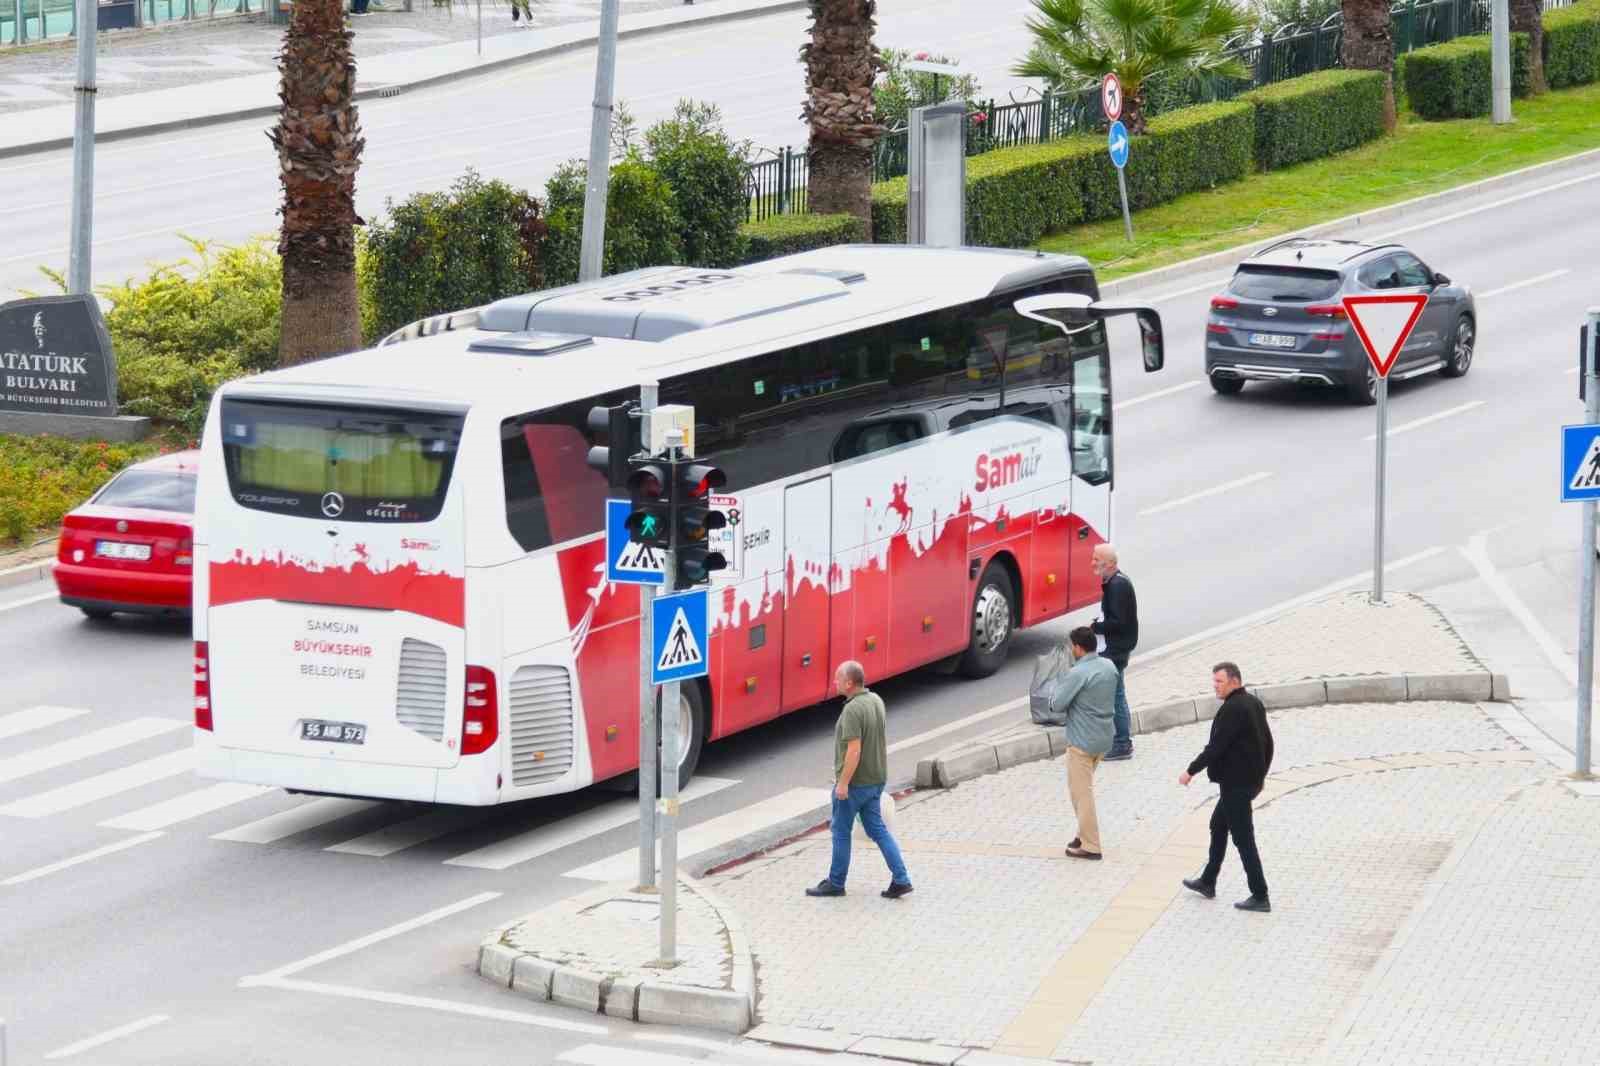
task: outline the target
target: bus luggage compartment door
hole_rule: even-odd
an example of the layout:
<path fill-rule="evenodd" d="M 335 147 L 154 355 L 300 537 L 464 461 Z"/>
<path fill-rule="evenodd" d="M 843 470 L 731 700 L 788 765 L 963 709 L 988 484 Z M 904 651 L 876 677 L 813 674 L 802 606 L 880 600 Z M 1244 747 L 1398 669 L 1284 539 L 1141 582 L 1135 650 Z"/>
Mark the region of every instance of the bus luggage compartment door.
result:
<path fill-rule="evenodd" d="M 787 487 L 784 498 L 784 591 L 785 619 L 783 635 L 782 705 L 785 710 L 819 703 L 830 695 L 830 571 L 832 551 L 831 478 L 826 476 Z"/>

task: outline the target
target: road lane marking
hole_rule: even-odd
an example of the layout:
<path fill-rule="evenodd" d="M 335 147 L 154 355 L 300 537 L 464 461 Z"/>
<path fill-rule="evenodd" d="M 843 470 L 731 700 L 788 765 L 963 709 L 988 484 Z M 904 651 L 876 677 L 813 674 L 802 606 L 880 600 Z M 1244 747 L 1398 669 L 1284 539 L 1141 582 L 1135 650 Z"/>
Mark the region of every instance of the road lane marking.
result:
<path fill-rule="evenodd" d="M 58 600 L 60 594 L 53 592 L 0 604 L 0 612 L 7 611 L 40 603 L 50 600 Z"/>
<path fill-rule="evenodd" d="M 1497 570 L 1487 552 L 1487 534 L 1480 533 L 1470 538 L 1467 545 L 1458 549 L 1462 555 L 1476 570 L 1480 577 L 1505 607 L 1529 634 L 1552 665 L 1570 685 L 1577 686 L 1578 672 L 1575 664 L 1564 652 L 1558 643 Z"/>
<path fill-rule="evenodd" d="M 713 849 L 753 832 L 826 805 L 831 794 L 828 788 L 795 788 L 725 815 L 679 830 L 678 849 L 680 861 Z M 562 873 L 564 877 L 597 881 L 625 880 L 637 873 L 638 851 L 637 847 Z"/>
<path fill-rule="evenodd" d="M 1196 380 L 1148 393 L 1114 404 L 1113 411 L 1118 412 L 1145 402 L 1165 397 L 1197 387 L 1205 383 L 1203 380 Z"/>
<path fill-rule="evenodd" d="M 278 981 L 310 968 L 356 952 L 378 943 L 409 932 L 498 898 L 501 892 L 484 892 L 385 928 L 280 967 L 265 974 L 242 978 L 238 983 L 242 988 Z"/>
<path fill-rule="evenodd" d="M 192 772 L 195 754 L 192 748 L 187 748 L 92 777 L 59 788 L 20 799 L 0 808 L 0 814 L 28 818 L 39 818 L 71 810 L 150 783 Z"/>
<path fill-rule="evenodd" d="M 1190 503 L 1229 492 L 1264 480 L 1273 476 L 1271 472 L 1258 472 L 1242 478 L 1212 486 L 1206 489 L 1138 512 L 1139 518 L 1157 514 L 1183 506 Z"/>
<path fill-rule="evenodd" d="M 1542 186 L 1517 194 L 1405 227 L 1388 231 L 1375 240 L 1390 241 L 1397 237 L 1455 221 L 1488 211 L 1493 211 L 1524 200 L 1546 196 L 1552 192 L 1593 180 L 1600 176 L 1600 172 L 1593 172 L 1552 184 Z M 1450 191 L 1460 193 L 1471 186 Z M 1504 178 L 1513 176 L 1509 174 L 1500 176 Z M 1403 207 L 1404 203 L 1391 206 Z"/>
<path fill-rule="evenodd" d="M 359 800 L 329 797 L 316 799 L 302 804 L 290 810 L 269 816 L 214 835 L 210 839 L 259 844 L 267 844 L 380 805 L 380 801 Z"/>
<path fill-rule="evenodd" d="M 89 713 L 87 709 L 44 705 L 32 707 L 5 715 L 0 717 L 0 739 L 8 738 L 26 732 L 42 728 Z"/>
<path fill-rule="evenodd" d="M 59 871 L 143 844 L 163 836 L 162 832 L 152 832 L 136 837 L 128 838 L 74 857 L 36 868 L 14 876 L 0 882 L 0 886 L 8 886 L 20 884 L 50 875 Z"/>
<path fill-rule="evenodd" d="M 446 860 L 444 864 L 492 870 L 503 870 L 606 832 L 638 821 L 638 804 L 636 799 L 618 799 L 573 816 L 550 823 Z M 680 793 L 680 803 L 686 803 L 740 783 L 732 779 L 696 776 Z"/>
<path fill-rule="evenodd" d="M 1148 302 L 1153 303 L 1163 302 L 1169 300 L 1216 288 L 1228 282 L 1233 275 L 1229 274 L 1216 277 L 1208 281 L 1153 297 L 1148 298 Z"/>
<path fill-rule="evenodd" d="M 164 829 L 174 825 L 256 797 L 273 790 L 265 786 L 226 782 L 208 786 L 100 823 L 100 827 L 141 831 Z"/>
<path fill-rule="evenodd" d="M 446 808 L 427 813 L 327 847 L 325 851 L 376 857 L 384 857 L 466 827 L 488 816 L 490 812 L 485 808 Z"/>
<path fill-rule="evenodd" d="M 990 708 L 902 740 L 888 746 L 887 753 L 891 755 L 899 751 L 921 744 L 986 720 L 1026 707 L 1030 701 L 1026 696 Z"/>
<path fill-rule="evenodd" d="M 705 1060 L 658 1052 L 642 1051 L 636 1048 L 589 1044 L 566 1050 L 555 1057 L 557 1062 L 574 1064 L 574 1066 L 692 1066 Z"/>
<path fill-rule="evenodd" d="M 52 1051 L 44 1055 L 45 1060 L 56 1060 L 70 1057 L 153 1027 L 170 1020 L 168 1015 L 156 1014 Z"/>
<path fill-rule="evenodd" d="M 471 1017 L 510 1022 L 587 1035 L 610 1035 L 610 1030 L 603 1026 L 569 1021 L 505 1009 L 485 1007 L 435 998 L 386 992 L 349 986 L 299 980 L 246 978 L 239 983 L 246 987 L 259 987 L 324 995 L 333 997 L 355 999 L 384 1004 L 433 1010 Z"/>
<path fill-rule="evenodd" d="M 1391 438 L 1485 405 L 1486 401 L 1476 400 L 1406 423 L 1391 427 L 1387 430 L 1386 438 Z M 1376 433 L 1364 436 L 1363 441 L 1370 442 L 1376 441 Z"/>
<path fill-rule="evenodd" d="M 104 728 L 73 739 L 49 745 L 0 761 L 0 783 L 5 783 L 110 751 L 186 727 L 189 723 L 180 720 L 142 717 Z"/>
<path fill-rule="evenodd" d="M 1563 276 L 1570 273 L 1570 269 L 1559 269 L 1545 274 L 1477 294 L 1477 299 L 1484 299 L 1504 294 L 1543 283 Z"/>

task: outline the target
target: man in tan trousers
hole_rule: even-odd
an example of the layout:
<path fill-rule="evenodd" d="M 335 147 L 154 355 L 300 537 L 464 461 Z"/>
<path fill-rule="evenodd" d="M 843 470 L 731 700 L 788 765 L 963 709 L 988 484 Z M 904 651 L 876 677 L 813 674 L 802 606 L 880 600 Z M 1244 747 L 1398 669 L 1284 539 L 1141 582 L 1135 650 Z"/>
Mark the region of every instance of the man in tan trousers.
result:
<path fill-rule="evenodd" d="M 1068 857 L 1090 860 L 1103 859 L 1093 788 L 1094 771 L 1112 747 L 1114 733 L 1113 714 L 1119 671 L 1114 664 L 1096 653 L 1097 639 L 1091 627 L 1077 627 L 1069 635 L 1069 648 L 1075 661 L 1051 696 L 1051 710 L 1065 715 L 1069 793 L 1079 825 L 1078 836 L 1065 848 Z"/>

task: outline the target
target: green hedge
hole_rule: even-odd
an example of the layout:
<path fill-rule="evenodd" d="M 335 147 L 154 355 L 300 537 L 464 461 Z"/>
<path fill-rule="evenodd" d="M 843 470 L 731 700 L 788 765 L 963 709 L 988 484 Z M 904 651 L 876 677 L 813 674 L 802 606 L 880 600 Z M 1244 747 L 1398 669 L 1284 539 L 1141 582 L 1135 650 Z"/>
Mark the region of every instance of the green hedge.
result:
<path fill-rule="evenodd" d="M 1419 116 L 1429 119 L 1469 118 L 1489 114 L 1492 108 L 1492 88 L 1490 38 L 1486 36 L 1470 36 L 1414 51 L 1404 56 L 1401 68 L 1408 105 Z M 1514 96 L 1526 96 L 1529 86 L 1527 34 L 1511 34 L 1512 72 L 1512 91 Z"/>
<path fill-rule="evenodd" d="M 1544 67 L 1547 83 L 1552 90 L 1590 83 L 1600 79 L 1600 3 L 1584 1 L 1567 8 L 1547 11 L 1543 16 L 1544 38 Z"/>
<path fill-rule="evenodd" d="M 1126 174 L 1131 209 L 1138 210 L 1165 203 L 1184 195 L 1243 179 L 1252 171 L 1254 160 L 1255 118 L 1253 106 L 1240 100 L 1188 107 L 1149 120 L 1146 135 L 1134 139 Z M 1102 142 L 1096 169 L 1099 180 L 1085 200 L 1085 217 L 1090 219 L 1109 218 L 1121 214 L 1115 174 Z"/>
<path fill-rule="evenodd" d="M 1255 108 L 1255 162 L 1261 170 L 1277 169 L 1342 152 L 1380 137 L 1384 131 L 1384 77 L 1377 71 L 1327 70 L 1287 80 L 1242 95 Z"/>
<path fill-rule="evenodd" d="M 794 214 L 773 216 L 759 222 L 743 224 L 740 229 L 743 246 L 742 262 L 755 262 L 831 245 L 862 242 L 867 238 L 860 220 L 850 214 L 831 214 L 825 215 Z"/>

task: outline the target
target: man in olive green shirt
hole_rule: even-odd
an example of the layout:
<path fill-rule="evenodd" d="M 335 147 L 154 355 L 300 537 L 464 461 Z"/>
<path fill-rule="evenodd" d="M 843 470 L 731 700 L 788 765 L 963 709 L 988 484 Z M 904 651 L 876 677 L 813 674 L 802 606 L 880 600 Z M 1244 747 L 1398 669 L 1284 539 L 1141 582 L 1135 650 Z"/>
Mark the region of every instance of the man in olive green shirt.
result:
<path fill-rule="evenodd" d="M 835 783 L 831 822 L 833 849 L 829 876 L 805 892 L 812 897 L 844 896 L 851 852 L 851 833 L 858 813 L 868 836 L 879 847 L 891 871 L 891 885 L 880 894 L 889 899 L 897 899 L 913 891 L 898 846 L 881 817 L 879 803 L 887 778 L 886 712 L 882 699 L 865 687 L 864 669 L 858 661 L 848 661 L 840 665 L 835 675 L 836 690 L 846 701 L 835 730 Z"/>

